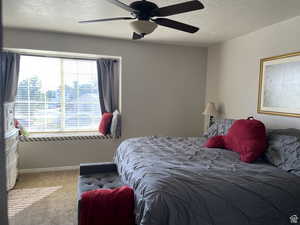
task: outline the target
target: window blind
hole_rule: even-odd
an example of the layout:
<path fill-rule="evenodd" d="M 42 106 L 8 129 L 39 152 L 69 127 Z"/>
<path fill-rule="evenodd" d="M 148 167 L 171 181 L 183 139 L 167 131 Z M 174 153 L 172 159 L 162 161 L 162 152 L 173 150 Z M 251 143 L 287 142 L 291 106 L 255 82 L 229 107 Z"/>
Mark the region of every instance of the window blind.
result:
<path fill-rule="evenodd" d="M 99 102 L 98 84 L 97 77 L 97 68 L 95 60 L 85 60 L 47 57 L 33 56 L 28 56 L 22 55 L 20 62 L 20 70 L 18 87 L 15 110 L 16 117 L 25 128 L 30 132 L 59 132 L 82 131 L 93 131 L 97 130 L 101 114 Z"/>

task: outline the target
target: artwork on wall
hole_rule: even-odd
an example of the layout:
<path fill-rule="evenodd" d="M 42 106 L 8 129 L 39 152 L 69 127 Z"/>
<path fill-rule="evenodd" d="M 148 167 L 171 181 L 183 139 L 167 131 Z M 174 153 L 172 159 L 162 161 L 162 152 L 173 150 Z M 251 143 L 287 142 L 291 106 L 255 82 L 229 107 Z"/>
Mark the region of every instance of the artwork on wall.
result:
<path fill-rule="evenodd" d="M 286 116 L 300 117 L 300 52 L 283 55 L 262 59 L 261 58 L 260 68 L 259 91 L 258 101 L 258 105 L 257 109 L 258 113 Z"/>

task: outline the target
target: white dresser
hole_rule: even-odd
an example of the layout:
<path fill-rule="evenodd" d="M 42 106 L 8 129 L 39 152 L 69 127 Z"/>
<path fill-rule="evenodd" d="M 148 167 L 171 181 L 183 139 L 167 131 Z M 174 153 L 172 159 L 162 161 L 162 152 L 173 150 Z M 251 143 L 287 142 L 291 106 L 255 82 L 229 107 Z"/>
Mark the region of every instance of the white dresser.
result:
<path fill-rule="evenodd" d="M 18 173 L 18 142 L 19 130 L 15 128 L 14 123 L 14 103 L 5 103 L 4 105 L 5 121 L 5 149 L 6 157 L 7 179 L 7 190 L 8 190 L 12 189 L 15 185 L 17 179 Z"/>

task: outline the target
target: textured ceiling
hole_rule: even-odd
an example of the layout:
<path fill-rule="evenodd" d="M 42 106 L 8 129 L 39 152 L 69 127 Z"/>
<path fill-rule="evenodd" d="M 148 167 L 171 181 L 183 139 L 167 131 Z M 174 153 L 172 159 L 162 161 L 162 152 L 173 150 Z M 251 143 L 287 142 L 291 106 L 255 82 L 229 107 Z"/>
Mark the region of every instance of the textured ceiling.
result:
<path fill-rule="evenodd" d="M 190 34 L 162 27 L 160 27 L 153 33 L 145 38 L 143 41 L 157 42 L 184 45 L 205 46 L 239 36 L 278 22 L 300 15 L 300 0 L 201 0 L 205 6 L 204 10 L 196 11 L 169 17 L 169 18 L 200 27 L 200 31 L 195 34 Z M 4 22 L 4 26 L 17 28 L 43 30 L 99 36 L 126 39 L 131 39 L 132 31 L 128 21 L 115 21 L 102 23 L 86 24 L 78 24 L 77 21 L 82 20 L 122 16 L 128 16 L 129 13 L 103 0 L 3 0 Z M 153 0 L 157 5 L 162 6 L 186 1 L 184 0 L 169 0 L 163 1 Z M 122 2 L 129 4 L 134 1 L 126 0 Z"/>

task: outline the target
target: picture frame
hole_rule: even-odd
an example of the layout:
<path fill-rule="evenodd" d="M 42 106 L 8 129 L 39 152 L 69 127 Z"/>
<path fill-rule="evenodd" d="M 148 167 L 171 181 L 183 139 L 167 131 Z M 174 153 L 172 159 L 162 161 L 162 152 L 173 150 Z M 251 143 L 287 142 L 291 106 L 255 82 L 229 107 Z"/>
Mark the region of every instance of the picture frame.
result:
<path fill-rule="evenodd" d="M 261 114 L 265 114 L 283 116 L 300 117 L 300 52 L 291 53 L 262 59 L 260 61 L 259 88 L 258 99 L 257 112 Z"/>

